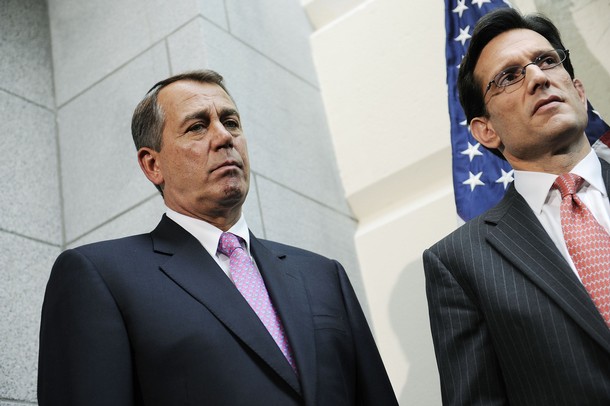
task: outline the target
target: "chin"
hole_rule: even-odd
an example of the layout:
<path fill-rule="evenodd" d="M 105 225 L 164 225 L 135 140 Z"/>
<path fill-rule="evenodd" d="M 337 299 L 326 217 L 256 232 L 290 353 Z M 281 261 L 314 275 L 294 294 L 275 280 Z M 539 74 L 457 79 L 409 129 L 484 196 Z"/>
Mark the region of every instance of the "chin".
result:
<path fill-rule="evenodd" d="M 554 117 L 545 124 L 545 131 L 549 134 L 556 134 L 561 137 L 572 136 L 577 136 L 581 135 L 586 127 L 587 121 L 579 120 L 573 118 L 559 117 Z"/>
<path fill-rule="evenodd" d="M 248 188 L 242 185 L 236 186 L 238 185 L 229 185 L 223 189 L 223 200 L 230 202 L 235 202 L 237 203 L 241 201 L 242 203 L 245 199 L 248 191 Z"/>

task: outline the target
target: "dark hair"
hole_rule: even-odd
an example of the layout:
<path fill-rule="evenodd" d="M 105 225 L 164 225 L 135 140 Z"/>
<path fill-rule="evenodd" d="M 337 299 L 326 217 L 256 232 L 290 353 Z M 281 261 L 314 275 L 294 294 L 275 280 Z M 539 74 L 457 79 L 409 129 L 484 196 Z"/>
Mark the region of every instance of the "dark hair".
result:
<path fill-rule="evenodd" d="M 515 29 L 526 29 L 534 31 L 546 38 L 555 49 L 565 49 L 560 37 L 559 31 L 549 19 L 541 14 L 524 15 L 512 8 L 501 8 L 493 11 L 480 18 L 474 29 L 467 52 L 461 63 L 458 78 L 458 84 L 459 98 L 468 123 L 475 117 L 488 116 L 481 83 L 475 78 L 474 71 L 481 53 L 486 45 L 497 36 L 507 31 Z M 571 77 L 574 78 L 574 72 L 568 55 L 563 65 Z"/>
<path fill-rule="evenodd" d="M 163 88 L 172 83 L 183 80 L 215 84 L 219 86 L 231 97 L 223 82 L 223 77 L 218 73 L 212 70 L 196 70 L 175 75 L 159 82 L 154 85 L 135 109 L 132 117 L 131 130 L 135 146 L 137 150 L 143 147 L 151 148 L 156 151 L 160 151 L 162 147 L 162 135 L 165 118 L 165 114 L 162 108 L 157 102 L 158 94 Z"/>

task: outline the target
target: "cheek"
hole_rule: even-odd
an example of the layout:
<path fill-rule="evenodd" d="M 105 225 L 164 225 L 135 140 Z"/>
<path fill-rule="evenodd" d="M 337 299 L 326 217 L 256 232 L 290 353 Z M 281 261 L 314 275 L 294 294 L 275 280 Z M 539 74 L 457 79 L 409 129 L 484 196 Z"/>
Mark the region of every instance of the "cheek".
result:
<path fill-rule="evenodd" d="M 240 156 L 243 162 L 247 165 L 249 162 L 249 158 L 248 153 L 247 144 L 244 139 L 243 141 L 237 142 L 234 145 L 234 147 Z"/>
<path fill-rule="evenodd" d="M 572 97 L 577 107 L 579 107 L 586 112 L 587 108 L 587 99 L 585 95 L 580 93 L 577 89 L 574 89 L 572 93 Z"/>
<path fill-rule="evenodd" d="M 510 93 L 499 94 L 504 97 L 492 105 L 488 105 L 488 112 L 492 120 L 496 125 L 496 127 L 501 126 L 510 129 L 511 127 L 518 126 L 528 121 L 528 115 L 526 111 L 524 101 L 518 97 L 518 92 L 508 94 Z"/>
<path fill-rule="evenodd" d="M 188 175 L 196 172 L 200 173 L 202 168 L 204 168 L 207 161 L 206 158 L 206 154 L 197 148 L 189 147 L 182 148 L 177 148 L 173 150 L 171 155 L 168 160 L 168 163 L 171 167 L 172 171 L 176 177 L 188 177 Z"/>

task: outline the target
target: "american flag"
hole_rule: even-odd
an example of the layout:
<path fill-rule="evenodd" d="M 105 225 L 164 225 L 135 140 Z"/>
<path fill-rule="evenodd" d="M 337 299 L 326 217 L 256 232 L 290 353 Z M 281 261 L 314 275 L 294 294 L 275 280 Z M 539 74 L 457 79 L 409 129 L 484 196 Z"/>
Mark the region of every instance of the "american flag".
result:
<path fill-rule="evenodd" d="M 502 198 L 507 188 L 513 180 L 513 170 L 507 162 L 495 156 L 476 141 L 469 131 L 465 115 L 460 105 L 457 88 L 457 78 L 460 63 L 466 52 L 473 29 L 479 18 L 492 10 L 503 7 L 512 7 L 508 0 L 445 0 L 445 6 L 447 80 L 448 86 L 448 99 L 451 127 L 452 160 L 453 164 L 453 183 L 457 212 L 462 221 L 468 221 L 492 207 Z M 610 162 L 610 128 L 589 103 L 589 122 L 586 132 L 588 139 L 599 156 Z"/>

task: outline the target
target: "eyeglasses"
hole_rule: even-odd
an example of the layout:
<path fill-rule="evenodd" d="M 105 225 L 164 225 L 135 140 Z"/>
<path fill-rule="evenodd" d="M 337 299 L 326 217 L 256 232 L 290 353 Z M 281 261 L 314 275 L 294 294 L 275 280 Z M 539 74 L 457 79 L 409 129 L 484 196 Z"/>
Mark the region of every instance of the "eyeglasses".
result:
<path fill-rule="evenodd" d="M 536 65 L 542 70 L 547 70 L 556 67 L 565 61 L 569 54 L 569 50 L 554 49 L 543 53 L 537 57 L 531 62 L 523 66 L 512 66 L 505 69 L 496 75 L 488 84 L 484 95 L 484 99 L 493 84 L 500 88 L 509 86 L 519 82 L 525 78 L 526 68 L 531 65 Z"/>

